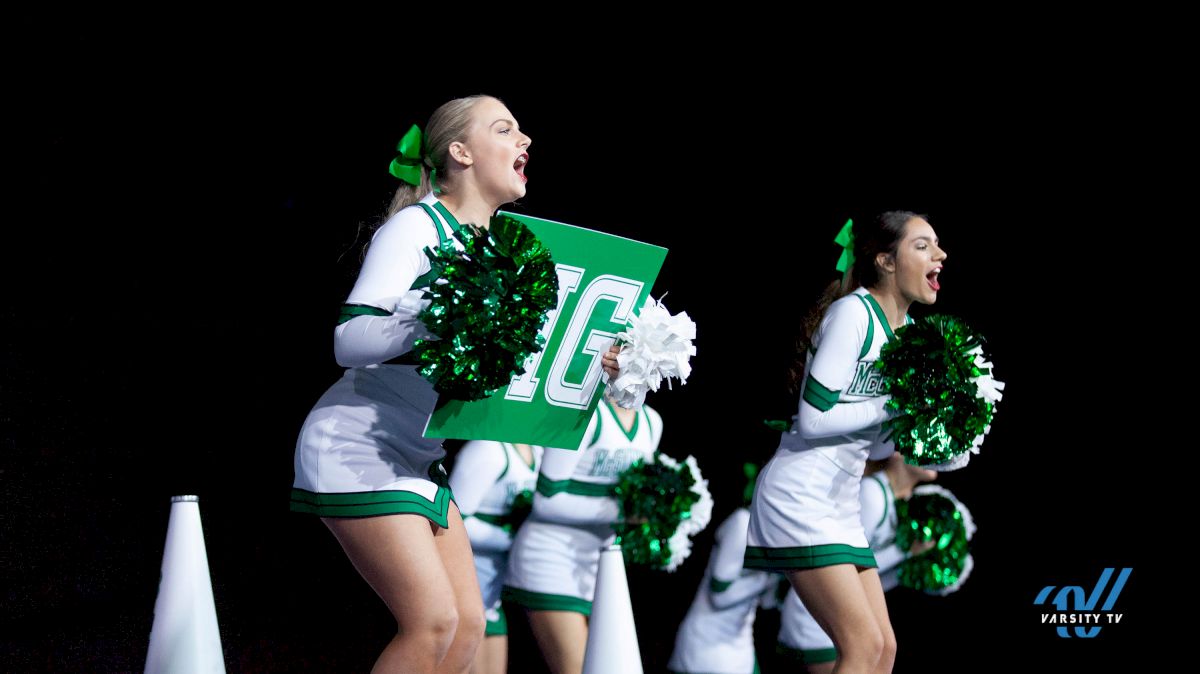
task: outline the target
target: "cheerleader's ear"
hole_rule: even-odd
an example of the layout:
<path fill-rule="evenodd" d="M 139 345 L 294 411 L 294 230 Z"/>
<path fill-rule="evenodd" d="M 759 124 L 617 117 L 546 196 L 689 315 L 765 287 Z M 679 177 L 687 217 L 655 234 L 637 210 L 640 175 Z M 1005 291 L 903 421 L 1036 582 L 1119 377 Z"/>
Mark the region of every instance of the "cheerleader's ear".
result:
<path fill-rule="evenodd" d="M 470 166 L 474 163 L 473 157 L 470 152 L 465 143 L 459 141 L 455 141 L 450 144 L 448 148 L 448 154 L 450 158 L 465 167 Z"/>
<path fill-rule="evenodd" d="M 877 254 L 875 261 L 876 267 L 882 272 L 891 273 L 895 273 L 895 256 L 890 253 L 882 252 Z"/>

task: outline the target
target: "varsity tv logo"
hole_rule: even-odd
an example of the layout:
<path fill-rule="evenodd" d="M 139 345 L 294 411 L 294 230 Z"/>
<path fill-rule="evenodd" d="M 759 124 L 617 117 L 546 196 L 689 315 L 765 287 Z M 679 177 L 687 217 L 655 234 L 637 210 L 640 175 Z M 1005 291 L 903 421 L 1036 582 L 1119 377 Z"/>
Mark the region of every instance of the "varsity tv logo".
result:
<path fill-rule="evenodd" d="M 1064 586 L 1050 599 L 1056 588 L 1052 585 L 1044 587 L 1034 601 L 1034 605 L 1043 605 L 1050 601 L 1059 612 L 1041 614 L 1041 623 L 1059 625 L 1056 629 L 1059 638 L 1070 638 L 1069 628 L 1064 625 L 1074 625 L 1074 636 L 1080 638 L 1093 638 L 1099 635 L 1102 624 L 1119 624 L 1123 615 L 1112 610 L 1131 572 L 1132 568 L 1123 568 L 1109 589 L 1109 583 L 1114 573 L 1114 568 L 1105 568 L 1090 594 L 1085 594 L 1084 588 L 1077 586 Z M 1093 612 L 1102 597 L 1106 597 L 1098 612 Z"/>

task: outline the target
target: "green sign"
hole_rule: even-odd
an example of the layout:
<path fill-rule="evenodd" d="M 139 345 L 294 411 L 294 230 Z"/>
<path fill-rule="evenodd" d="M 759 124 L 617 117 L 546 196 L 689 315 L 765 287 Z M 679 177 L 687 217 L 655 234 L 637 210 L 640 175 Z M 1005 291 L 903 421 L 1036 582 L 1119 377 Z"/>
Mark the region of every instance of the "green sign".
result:
<path fill-rule="evenodd" d="M 574 449 L 578 447 L 603 389 L 601 358 L 646 299 L 666 257 L 667 249 L 612 235 L 519 214 L 504 213 L 523 222 L 550 248 L 556 265 L 560 289 L 557 309 L 549 312 L 542 333 L 546 340 L 546 348 L 530 357 L 525 374 L 483 401 L 440 400 L 425 429 L 425 437 L 495 440 Z"/>

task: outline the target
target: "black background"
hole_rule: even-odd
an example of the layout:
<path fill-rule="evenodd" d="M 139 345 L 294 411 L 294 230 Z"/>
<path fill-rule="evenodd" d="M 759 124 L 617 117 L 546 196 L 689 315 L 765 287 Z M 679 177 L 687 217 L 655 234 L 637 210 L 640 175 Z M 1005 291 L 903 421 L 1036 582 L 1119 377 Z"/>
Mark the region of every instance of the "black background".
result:
<path fill-rule="evenodd" d="M 359 226 L 379 219 L 396 184 L 385 170 L 399 136 L 450 97 L 482 92 L 502 97 L 532 140 L 528 195 L 513 210 L 635 238 L 671 250 L 653 292 L 693 317 L 700 330 L 690 383 L 650 399 L 665 419 L 664 452 L 698 456 L 717 502 L 714 524 L 698 541 L 696 555 L 674 576 L 629 570 L 646 671 L 661 671 L 703 569 L 712 528 L 740 502 L 742 461 L 768 458 L 778 438 L 760 422 L 790 416 L 796 403 L 781 385 L 799 319 L 834 271 L 834 237 L 843 221 L 898 207 L 927 213 L 949 253 L 937 310 L 964 316 L 987 337 L 1006 395 L 982 455 L 941 481 L 971 507 L 978 526 L 974 574 L 957 595 L 934 599 L 898 590 L 887 596 L 901 647 L 896 672 L 968 671 L 1009 662 L 1027 672 L 1146 663 L 1158 619 L 1148 606 L 1153 578 L 1169 575 L 1175 542 L 1148 532 L 1171 513 L 1159 499 L 1178 442 L 1152 430 L 1173 425 L 1157 377 L 1177 366 L 1187 308 L 1163 320 L 1146 305 L 1169 291 L 1163 255 L 1183 245 L 1170 228 L 1184 226 L 1164 202 L 1185 187 L 1173 168 L 1182 128 L 1166 101 L 1181 84 L 1149 62 L 1110 44 L 1061 51 L 1047 41 L 1036 58 L 941 55 L 903 65 L 886 57 L 836 75 L 812 55 L 684 50 L 563 74 L 483 55 L 427 56 L 428 68 L 404 71 L 377 57 L 351 58 L 312 38 L 260 43 L 249 33 L 194 40 L 55 32 L 29 21 L 11 82 L 9 217 L 3 236 L 2 520 L 4 600 L 0 647 L 12 671 L 139 671 L 144 664 L 171 494 L 199 494 L 225 656 L 230 671 L 366 671 L 394 628 L 389 615 L 316 519 L 287 512 L 295 435 L 310 406 L 339 373 L 330 353 L 333 319 L 356 274 Z M 1092 585 L 1104 567 L 1135 569 L 1116 607 L 1126 618 L 1093 640 L 1059 639 L 1031 602 L 1043 585 Z M 539 660 L 519 615 L 511 612 L 513 672 L 537 671 Z"/>

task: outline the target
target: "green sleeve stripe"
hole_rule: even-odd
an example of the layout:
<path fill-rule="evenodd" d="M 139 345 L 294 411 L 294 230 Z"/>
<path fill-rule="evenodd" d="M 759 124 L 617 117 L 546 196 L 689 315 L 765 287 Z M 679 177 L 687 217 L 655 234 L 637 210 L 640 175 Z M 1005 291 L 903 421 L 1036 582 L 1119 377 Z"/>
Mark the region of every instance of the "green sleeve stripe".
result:
<path fill-rule="evenodd" d="M 615 495 L 615 484 L 598 484 L 585 482 L 574 480 L 569 480 L 566 490 L 570 494 L 593 497 L 610 497 Z"/>
<path fill-rule="evenodd" d="M 340 325 L 358 316 L 364 315 L 373 316 L 389 316 L 393 313 L 370 305 L 356 304 L 345 304 L 340 308 L 339 315 L 337 324 Z"/>
<path fill-rule="evenodd" d="M 614 494 L 615 484 L 600 484 L 584 482 L 571 479 L 561 480 L 551 480 L 539 474 L 536 488 L 538 493 L 547 497 L 551 497 L 560 493 L 567 493 L 577 495 L 595 497 L 608 497 Z"/>
<path fill-rule="evenodd" d="M 563 492 L 566 490 L 566 486 L 569 480 L 551 480 L 544 475 L 539 473 L 536 483 L 536 491 L 543 496 L 550 497 Z"/>
<path fill-rule="evenodd" d="M 410 290 L 419 290 L 431 286 L 437 279 L 436 271 L 432 269 L 430 271 L 418 277 L 410 287 Z"/>
<path fill-rule="evenodd" d="M 724 581 L 720 580 L 715 577 L 710 578 L 709 588 L 712 593 L 722 593 L 731 587 L 734 581 Z"/>
<path fill-rule="evenodd" d="M 833 407 L 833 405 L 824 400 L 819 398 L 815 393 L 810 393 L 810 389 L 806 389 L 804 396 L 804 400 L 817 409 L 823 412 L 827 411 Z"/>
<path fill-rule="evenodd" d="M 509 517 L 504 515 L 495 515 L 484 513 L 476 513 L 472 516 L 479 520 L 497 527 L 503 528 L 507 530 L 511 530 L 511 525 Z"/>
<path fill-rule="evenodd" d="M 823 400 L 833 403 L 837 402 L 840 395 L 840 391 L 831 388 L 824 385 L 816 379 L 814 375 L 810 374 L 807 381 L 806 389 L 813 391 L 814 395 Z"/>
<path fill-rule="evenodd" d="M 807 379 L 805 386 L 804 399 L 808 403 L 822 412 L 827 411 L 833 407 L 837 402 L 840 395 L 840 391 L 836 391 L 823 385 L 810 374 Z"/>

